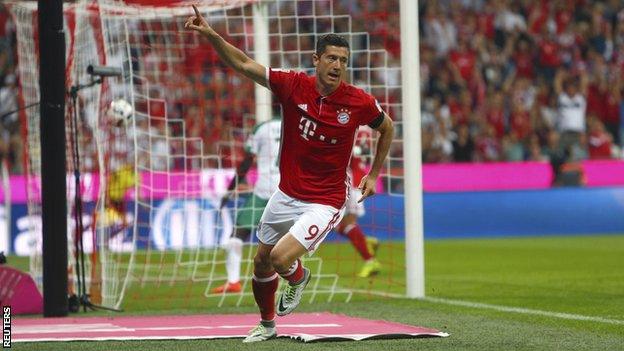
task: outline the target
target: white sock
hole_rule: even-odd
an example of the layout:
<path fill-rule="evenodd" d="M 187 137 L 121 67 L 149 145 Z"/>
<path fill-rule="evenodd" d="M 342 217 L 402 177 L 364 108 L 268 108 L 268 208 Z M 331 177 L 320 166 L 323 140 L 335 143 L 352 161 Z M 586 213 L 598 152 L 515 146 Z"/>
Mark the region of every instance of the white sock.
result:
<path fill-rule="evenodd" d="M 226 269 L 229 283 L 235 283 L 240 281 L 240 267 L 242 259 L 242 251 L 243 241 L 239 238 L 233 237 L 228 240 L 227 248 Z"/>

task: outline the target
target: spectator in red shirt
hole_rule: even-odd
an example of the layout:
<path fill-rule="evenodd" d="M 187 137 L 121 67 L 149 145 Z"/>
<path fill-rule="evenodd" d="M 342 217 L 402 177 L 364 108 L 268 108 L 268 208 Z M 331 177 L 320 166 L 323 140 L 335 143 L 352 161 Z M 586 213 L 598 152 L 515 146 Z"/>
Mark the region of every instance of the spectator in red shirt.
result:
<path fill-rule="evenodd" d="M 589 155 L 590 159 L 607 159 L 611 158 L 612 138 L 610 134 L 606 131 L 603 123 L 599 119 L 593 118 L 588 122 L 590 131 L 588 139 L 588 147 Z"/>
<path fill-rule="evenodd" d="M 504 96 L 502 92 L 498 91 L 490 95 L 486 109 L 486 119 L 488 124 L 492 126 L 494 134 L 497 138 L 501 138 L 505 133 L 505 121 L 504 100 Z"/>
<path fill-rule="evenodd" d="M 534 61 L 535 57 L 531 44 L 530 40 L 526 37 L 520 37 L 516 42 L 516 48 L 513 54 L 512 59 L 515 66 L 515 73 L 517 77 L 532 79 L 535 77 L 534 67 L 535 65 Z"/>
<path fill-rule="evenodd" d="M 554 19 L 556 27 L 556 33 L 559 34 L 563 33 L 572 19 L 572 10 L 571 12 L 572 7 L 570 7 L 563 1 L 557 1 L 554 6 L 555 6 L 554 13 L 555 11 Z"/>
<path fill-rule="evenodd" d="M 593 82 L 588 86 L 587 103 L 587 115 L 593 115 L 601 119 L 603 119 L 605 115 L 605 101 L 607 94 L 608 87 L 606 79 L 601 75 L 593 75 Z"/>
<path fill-rule="evenodd" d="M 477 15 L 477 23 L 478 31 L 483 34 L 486 38 L 490 40 L 494 39 L 495 33 L 495 28 L 494 24 L 496 16 L 496 14 L 492 5 L 493 2 L 487 1 L 484 6 L 482 10 Z"/>
<path fill-rule="evenodd" d="M 561 62 L 558 51 L 559 47 L 553 35 L 549 33 L 547 27 L 544 27 L 543 38 L 538 44 L 538 48 L 539 52 L 538 57 L 538 61 L 542 77 L 546 81 L 553 81 L 558 67 L 560 66 Z"/>
<path fill-rule="evenodd" d="M 622 97 L 621 90 L 621 77 L 617 74 L 613 76 L 614 80 L 610 85 L 604 99 L 604 117 L 602 120 L 607 131 L 613 136 L 613 141 L 620 146 L 621 141 L 620 138 L 620 127 Z"/>
<path fill-rule="evenodd" d="M 453 95 L 449 96 L 448 103 L 449 111 L 451 115 L 453 125 L 458 125 L 465 124 L 469 123 L 472 116 L 474 110 L 473 105 L 473 99 L 471 94 L 468 89 L 462 89 L 458 96 Z"/>
<path fill-rule="evenodd" d="M 460 75 L 467 82 L 471 82 L 473 77 L 473 73 L 475 69 L 476 65 L 476 55 L 474 51 L 468 46 L 468 42 L 466 38 L 460 37 L 458 44 L 456 49 L 452 50 L 449 56 L 450 62 L 453 67 L 458 70 Z"/>
<path fill-rule="evenodd" d="M 476 143 L 476 161 L 491 162 L 499 161 L 501 154 L 501 147 L 498 138 L 496 137 L 496 133 L 495 129 L 493 125 L 487 124 L 482 131 L 481 135 L 477 138 Z"/>
<path fill-rule="evenodd" d="M 531 122 L 530 114 L 524 107 L 521 103 L 514 103 L 512 107 L 512 111 L 510 116 L 511 126 L 511 132 L 514 133 L 518 140 L 525 140 L 533 132 Z"/>

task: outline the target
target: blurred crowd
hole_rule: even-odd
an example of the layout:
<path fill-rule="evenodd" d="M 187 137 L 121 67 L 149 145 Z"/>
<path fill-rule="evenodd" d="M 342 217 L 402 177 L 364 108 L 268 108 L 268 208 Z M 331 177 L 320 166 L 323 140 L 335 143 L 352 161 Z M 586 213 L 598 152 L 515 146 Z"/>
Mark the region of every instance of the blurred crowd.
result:
<path fill-rule="evenodd" d="M 618 0 L 601 1 L 575 0 L 533 1 L 487 0 L 424 1 L 421 8 L 421 74 L 423 130 L 423 161 L 431 162 L 549 161 L 556 165 L 588 159 L 622 158 L 622 82 L 624 70 L 624 3 Z"/>
<path fill-rule="evenodd" d="M 585 159 L 622 158 L 622 83 L 624 71 L 624 4 L 619 0 L 515 0 L 431 0 L 420 2 L 420 40 L 423 162 L 449 162 L 544 161 L 556 166 Z M 153 82 L 145 93 L 144 101 L 137 97 L 136 110 L 154 118 L 137 120 L 138 127 L 152 135 L 149 144 L 141 147 L 160 160 L 149 159 L 150 168 L 233 167 L 241 156 L 245 132 L 254 122 L 254 86 L 225 67 L 204 41 L 189 45 L 188 35 L 167 36 L 179 31 L 179 21 L 163 22 L 136 23 L 130 33 L 135 36 L 131 52 L 134 71 Z M 310 55 L 299 52 L 314 49 L 314 32 L 334 31 L 367 32 L 370 37 L 353 34 L 352 77 L 355 84 L 371 91 L 394 118 L 400 121 L 400 55 L 399 0 L 334 0 L 332 9 L 329 1 L 280 2 L 276 11 L 283 19 L 271 19 L 270 26 L 280 26 L 282 33 L 300 33 L 295 37 L 284 35 L 271 38 L 271 47 L 281 49 L 280 53 L 271 56 L 271 64 L 289 67 L 312 67 Z M 6 9 L 0 4 L 0 117 L 18 106 L 15 45 L 15 28 Z M 22 129 L 16 114 L 0 119 L 0 152 L 8 158 L 13 172 L 22 172 Z M 245 48 L 250 44 L 246 34 L 252 30 L 233 20 L 223 21 L 212 18 L 215 28 L 238 47 Z M 401 160 L 401 144 L 394 144 L 390 159 Z M 307 16 L 332 13 L 333 21 Z M 199 157 L 179 157 L 199 155 L 218 155 L 208 161 Z M 84 130 L 88 142 L 93 132 Z M 288 16 L 295 14 L 302 16 L 298 21 Z M 384 49 L 388 54 L 378 55 L 377 49 Z M 242 16 L 234 11 L 227 15 Z M 98 165 L 86 162 L 90 168 Z"/>
<path fill-rule="evenodd" d="M 21 173 L 23 164 L 22 160 L 23 142 L 21 135 L 19 119 L 16 114 L 8 114 L 17 108 L 17 84 L 15 48 L 15 29 L 7 10 L 0 3 L 0 160 L 5 161 L 11 173 Z"/>

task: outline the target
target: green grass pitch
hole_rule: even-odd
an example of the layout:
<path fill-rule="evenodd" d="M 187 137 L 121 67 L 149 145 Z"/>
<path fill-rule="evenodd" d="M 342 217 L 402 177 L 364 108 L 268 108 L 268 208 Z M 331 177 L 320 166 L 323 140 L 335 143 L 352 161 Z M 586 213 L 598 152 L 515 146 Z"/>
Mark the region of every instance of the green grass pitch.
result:
<path fill-rule="evenodd" d="M 252 345 L 243 345 L 240 339 L 213 340 L 40 343 L 12 343 L 15 350 L 225 350 L 350 350 L 624 350 L 624 235 L 604 236 L 561 236 L 518 238 L 433 240 L 426 241 L 426 300 L 415 300 L 356 294 L 350 304 L 339 300 L 329 303 L 321 301 L 301 305 L 297 311 L 326 311 L 373 319 L 384 319 L 403 323 L 435 328 L 452 334 L 447 338 L 386 340 L 306 344 L 284 339 L 279 339 Z M 174 303 L 155 304 L 148 300 L 132 299 L 124 307 L 127 314 L 251 313 L 257 311 L 249 302 L 241 307 L 216 308 L 205 303 L 205 298 L 198 298 L 196 302 L 182 306 Z M 400 281 L 401 270 L 384 273 L 397 275 L 356 282 L 356 287 L 400 293 L 404 287 L 384 287 L 388 279 Z M 319 256 L 334 257 L 337 253 L 354 254 L 347 244 L 326 243 L 319 252 Z M 346 276 L 352 274 L 332 260 L 326 260 L 324 271 L 335 270 Z M 24 259 L 9 256 L 9 264 L 25 269 L 27 263 Z M 389 245 L 399 245 L 395 250 L 381 250 L 379 255 L 397 255 L 403 251 L 398 243 L 383 243 Z M 168 294 L 166 287 L 152 289 L 153 294 Z M 403 257 L 393 257 L 398 263 Z M 86 315 L 103 314 L 90 312 Z"/>

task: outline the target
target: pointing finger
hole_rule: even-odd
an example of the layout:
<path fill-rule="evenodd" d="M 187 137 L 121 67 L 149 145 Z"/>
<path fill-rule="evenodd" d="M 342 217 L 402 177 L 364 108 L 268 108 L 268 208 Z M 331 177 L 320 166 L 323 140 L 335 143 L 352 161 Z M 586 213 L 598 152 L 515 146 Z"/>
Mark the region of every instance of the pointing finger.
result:
<path fill-rule="evenodd" d="M 202 17 L 199 11 L 196 6 L 196 5 L 193 4 L 192 6 L 194 10 L 197 17 L 200 18 Z"/>
<path fill-rule="evenodd" d="M 370 196 L 370 188 L 369 190 L 368 188 L 364 190 L 362 195 L 358 201 L 358 203 L 361 203 L 366 197 Z"/>

